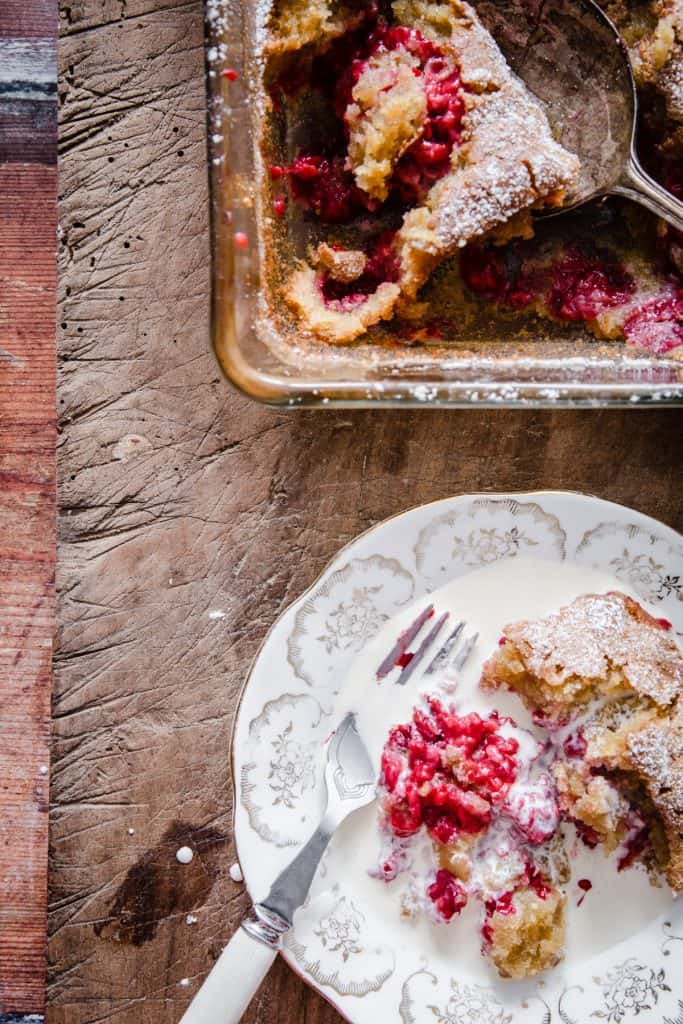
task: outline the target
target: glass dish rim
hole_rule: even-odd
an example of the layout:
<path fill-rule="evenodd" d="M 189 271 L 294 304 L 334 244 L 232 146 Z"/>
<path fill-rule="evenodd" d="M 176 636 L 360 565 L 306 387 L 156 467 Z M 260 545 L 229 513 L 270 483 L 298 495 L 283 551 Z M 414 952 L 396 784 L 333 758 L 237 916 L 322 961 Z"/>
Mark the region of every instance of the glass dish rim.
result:
<path fill-rule="evenodd" d="M 433 372 L 405 375 L 400 372 L 372 380 L 349 377 L 331 380 L 314 372 L 302 377 L 263 370 L 247 360 L 238 342 L 234 302 L 235 275 L 240 253 L 234 250 L 232 234 L 227 228 L 225 198 L 226 184 L 229 180 L 226 137 L 232 127 L 222 71 L 234 62 L 226 60 L 225 45 L 219 27 L 222 18 L 228 19 L 230 6 L 240 8 L 245 0 L 205 0 L 205 75 L 207 130 L 207 160 L 210 224 L 211 293 L 210 335 L 212 348 L 224 378 L 246 396 L 260 403 L 283 408 L 604 408 L 668 408 L 683 407 L 683 379 L 662 382 L 569 380 L 508 378 L 500 379 L 486 377 L 458 380 Z M 644 370 L 659 365 L 659 361 L 640 355 L 612 361 Z M 541 372 L 553 360 L 512 360 L 508 355 L 507 363 L 521 369 L 523 365 Z M 476 371 L 477 358 L 466 362 Z M 502 367 L 507 361 L 504 355 L 496 361 Z"/>

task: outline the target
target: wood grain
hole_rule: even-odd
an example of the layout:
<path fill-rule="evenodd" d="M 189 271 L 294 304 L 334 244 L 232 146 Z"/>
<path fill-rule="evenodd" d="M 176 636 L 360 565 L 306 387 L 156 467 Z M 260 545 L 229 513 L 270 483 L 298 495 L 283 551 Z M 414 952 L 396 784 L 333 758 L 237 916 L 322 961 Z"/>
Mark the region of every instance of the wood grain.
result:
<path fill-rule="evenodd" d="M 56 12 L 46 0 L 5 0 L 0 7 L 0 722 L 2 730 L 0 761 L 0 1020 L 16 1019 L 5 1014 L 35 1013 L 43 1009 L 46 947 L 49 727 L 52 640 L 54 632 L 55 490 L 55 451 L 56 133 Z"/>
<path fill-rule="evenodd" d="M 0 164 L 0 688 L 2 739 L 0 752 L 0 1013 L 41 1011 L 44 1001 L 47 855 L 50 671 L 54 627 L 55 377 L 55 290 L 56 176 L 54 167 L 22 162 L 36 125 L 28 120 L 14 146 L 0 145 L 0 154 L 17 162 Z M 0 87 L 0 133 L 8 107 Z M 32 71 L 21 59 L 12 69 L 16 75 Z M 10 27 L 6 10 L 0 18 L 0 32 Z M 43 145 L 35 147 L 37 161 Z M 55 122 L 54 103 L 50 121 Z"/>
<path fill-rule="evenodd" d="M 227 876 L 232 854 L 228 742 L 239 689 L 250 661 L 274 618 L 312 581 L 340 546 L 366 527 L 417 503 L 464 491 L 562 487 L 599 493 L 681 527 L 681 412 L 431 412 L 281 413 L 251 404 L 227 387 L 209 350 L 209 266 L 201 2 L 76 0 L 62 6 L 62 112 L 60 400 L 59 650 L 56 656 L 48 1016 L 50 1024 L 114 1021 L 129 1024 L 174 1024 L 246 908 L 246 894 Z M 273 969 L 246 1018 L 252 1024 L 332 1024 L 337 1014 L 280 963 Z M 208 829 L 212 838 L 201 858 L 212 884 L 204 888 L 174 860 L 174 844 Z M 223 620 L 208 617 L 212 608 L 226 611 Z M 186 924 L 189 904 L 198 923 Z"/>

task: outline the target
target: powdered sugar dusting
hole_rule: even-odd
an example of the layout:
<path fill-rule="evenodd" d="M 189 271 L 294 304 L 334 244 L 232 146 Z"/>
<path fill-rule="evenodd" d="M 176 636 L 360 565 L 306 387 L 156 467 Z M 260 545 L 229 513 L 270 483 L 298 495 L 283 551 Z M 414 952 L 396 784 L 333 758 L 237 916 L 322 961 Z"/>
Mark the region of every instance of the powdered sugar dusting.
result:
<path fill-rule="evenodd" d="M 661 706 L 669 705 L 683 688 L 683 658 L 675 642 L 667 632 L 655 625 L 636 617 L 631 606 L 635 604 L 617 592 L 603 595 L 586 595 L 547 618 L 514 624 L 505 628 L 505 636 L 515 644 L 523 656 L 527 669 L 550 685 L 559 687 L 574 677 L 594 681 L 598 690 L 609 680 L 613 684 L 613 673 L 620 673 L 626 687 L 650 698 Z"/>
<path fill-rule="evenodd" d="M 465 159 L 435 190 L 437 197 L 438 236 L 444 246 L 462 246 L 508 220 L 518 212 L 571 184 L 578 172 L 578 160 L 554 141 L 547 119 L 541 107 L 509 73 L 499 89 L 476 97 L 465 119 Z"/>

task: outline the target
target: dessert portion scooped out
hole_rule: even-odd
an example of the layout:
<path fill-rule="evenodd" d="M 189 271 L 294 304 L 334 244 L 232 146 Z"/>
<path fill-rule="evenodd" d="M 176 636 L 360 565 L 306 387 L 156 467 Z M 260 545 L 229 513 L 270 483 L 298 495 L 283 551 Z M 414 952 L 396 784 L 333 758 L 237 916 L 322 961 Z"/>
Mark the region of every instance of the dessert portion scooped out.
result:
<path fill-rule="evenodd" d="M 424 705 L 416 708 L 411 722 L 394 728 L 383 751 L 380 784 L 382 827 L 393 839 L 379 872 L 390 881 L 406 862 L 405 842 L 424 829 L 434 844 L 435 872 L 425 891 L 427 909 L 438 919 L 448 922 L 474 898 L 482 903 L 482 951 L 489 956 L 502 976 L 520 978 L 554 966 L 560 960 L 564 939 L 564 907 L 566 898 L 559 885 L 560 877 L 537 852 L 557 834 L 560 814 L 553 785 L 542 757 L 542 745 L 508 718 L 501 718 L 495 711 L 484 718 L 475 712 L 460 715 L 434 698 L 427 698 Z"/>
<path fill-rule="evenodd" d="M 519 696 L 532 716 L 533 726 L 524 729 L 508 714 L 468 710 L 458 696 L 458 673 L 441 658 L 422 658 L 421 630 L 437 635 L 449 616 L 446 611 L 434 622 L 434 605 L 429 605 L 401 635 L 377 673 L 377 683 L 386 687 L 391 661 L 398 667 L 394 685 L 403 690 L 406 668 L 420 658 L 421 683 L 410 718 L 392 726 L 382 751 L 378 793 L 382 847 L 376 875 L 389 884 L 403 874 L 411 878 L 402 898 L 404 914 L 424 913 L 440 922 L 451 923 L 468 907 L 478 906 L 481 949 L 503 978 L 525 978 L 555 966 L 563 957 L 573 845 L 611 856 L 607 867 L 619 873 L 639 863 L 658 885 L 663 875 L 674 893 L 683 889 L 683 658 L 667 620 L 654 618 L 636 601 L 617 591 L 581 595 L 552 614 L 505 625 L 495 652 L 484 663 L 480 679 L 480 694 L 507 690 Z M 423 851 L 429 848 L 427 876 L 414 871 L 418 848 Z M 583 877 L 577 881 L 582 903 L 593 882 Z M 442 651 L 451 649 L 450 636 Z"/>
<path fill-rule="evenodd" d="M 271 35 L 269 58 L 278 68 L 289 60 L 289 70 L 277 82 L 284 91 L 301 86 L 302 69 L 309 66 L 309 82 L 324 82 L 343 133 L 344 150 L 333 154 L 301 153 L 283 173 L 289 174 L 293 196 L 323 221 L 343 225 L 359 214 L 377 217 L 378 232 L 357 249 L 339 245 L 331 234 L 293 274 L 285 287 L 285 298 L 305 326 L 328 343 L 352 342 L 374 324 L 391 318 L 415 298 L 435 267 L 476 238 L 530 236 L 532 207 L 560 205 L 578 173 L 578 159 L 556 143 L 543 108 L 511 71 L 472 7 L 461 0 L 395 0 L 382 18 L 375 3 L 338 5 L 328 1 L 304 5 L 295 0 L 280 4 Z M 381 231 L 383 211 L 396 226 Z M 299 62 L 292 65 L 292 53 L 299 53 Z M 292 83 L 292 67 L 299 70 Z"/>

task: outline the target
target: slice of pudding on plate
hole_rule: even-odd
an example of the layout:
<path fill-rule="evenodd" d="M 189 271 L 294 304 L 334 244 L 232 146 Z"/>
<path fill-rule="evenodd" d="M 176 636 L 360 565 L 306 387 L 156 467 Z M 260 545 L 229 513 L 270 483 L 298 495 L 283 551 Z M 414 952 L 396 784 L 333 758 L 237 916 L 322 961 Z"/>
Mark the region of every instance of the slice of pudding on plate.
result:
<path fill-rule="evenodd" d="M 626 867 L 636 858 L 649 853 L 654 863 L 664 872 L 674 893 L 683 890 L 683 657 L 666 620 L 654 618 L 634 600 L 618 592 L 588 594 L 544 618 L 513 623 L 504 628 L 501 645 L 483 667 L 482 686 L 489 689 L 508 689 L 518 694 L 538 721 L 558 737 L 559 756 L 552 766 L 564 819 L 573 823 L 588 846 L 602 846 L 607 852 L 623 844 L 620 867 Z"/>
<path fill-rule="evenodd" d="M 392 24 L 380 22 L 357 43 L 337 84 L 334 107 L 343 121 L 347 142 L 346 165 L 368 210 L 375 211 L 389 198 L 403 209 L 400 227 L 351 252 L 357 272 L 351 276 L 346 259 L 329 260 L 329 245 L 317 248 L 292 275 L 284 289 L 287 302 L 312 333 L 330 343 L 352 342 L 372 325 L 401 311 L 402 303 L 414 301 L 419 290 L 439 263 L 476 238 L 530 236 L 532 208 L 559 205 L 578 174 L 579 160 L 556 142 L 543 108 L 508 67 L 497 46 L 470 6 L 462 0 L 394 0 Z"/>

